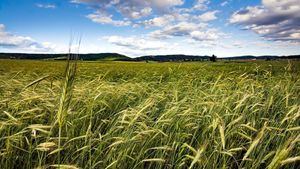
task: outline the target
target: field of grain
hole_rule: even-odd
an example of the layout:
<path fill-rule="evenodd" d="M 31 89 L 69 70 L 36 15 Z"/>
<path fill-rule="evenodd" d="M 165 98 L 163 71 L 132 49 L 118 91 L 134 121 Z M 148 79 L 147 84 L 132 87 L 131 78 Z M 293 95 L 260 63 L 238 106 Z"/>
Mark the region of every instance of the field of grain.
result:
<path fill-rule="evenodd" d="M 76 73 L 72 62 L 65 74 L 66 62 L 58 61 L 0 60 L 0 169 L 25 168 L 97 168 L 101 169 L 172 168 L 270 168 L 298 168 L 300 163 L 300 61 L 220 62 L 214 63 L 207 62 L 189 63 L 143 63 L 109 62 L 78 62 Z"/>

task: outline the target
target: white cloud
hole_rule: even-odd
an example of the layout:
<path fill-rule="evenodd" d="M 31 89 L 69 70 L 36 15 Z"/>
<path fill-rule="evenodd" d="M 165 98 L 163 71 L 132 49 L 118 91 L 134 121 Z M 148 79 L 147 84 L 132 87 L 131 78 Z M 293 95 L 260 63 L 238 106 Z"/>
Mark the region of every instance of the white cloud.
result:
<path fill-rule="evenodd" d="M 128 50 L 138 50 L 142 51 L 149 50 L 160 50 L 166 46 L 165 41 L 175 38 L 182 38 L 182 40 L 188 39 L 199 42 L 203 42 L 208 41 L 212 42 L 217 40 L 224 35 L 216 29 L 209 26 L 207 22 L 217 19 L 218 10 L 206 11 L 211 0 L 194 0 L 193 6 L 190 8 L 185 8 L 182 6 L 186 0 L 123 0 L 74 0 L 71 2 L 75 3 L 86 4 L 96 11 L 86 17 L 94 22 L 102 24 L 109 24 L 117 26 L 131 26 L 134 28 L 139 26 L 143 26 L 151 29 L 152 32 L 146 34 L 144 38 L 130 37 L 114 36 L 104 37 L 108 42 L 116 46 L 125 48 Z"/>
<path fill-rule="evenodd" d="M 87 15 L 87 17 L 94 22 L 104 24 L 111 24 L 117 26 L 127 26 L 131 25 L 134 27 L 140 26 L 153 27 L 160 27 L 167 26 L 173 24 L 177 22 L 192 22 L 196 23 L 202 21 L 206 22 L 217 19 L 216 15 L 217 11 L 210 11 L 201 15 L 197 17 L 191 14 L 192 12 L 206 10 L 211 0 L 195 0 L 192 8 L 183 8 L 182 6 L 186 0 L 128 0 L 124 1 L 118 0 L 72 0 L 71 3 L 85 4 L 92 8 L 96 10 L 94 13 Z M 116 12 L 121 14 L 121 18 L 126 18 L 113 20 L 116 16 Z M 150 16 L 150 19 L 144 20 L 143 19 Z"/>
<path fill-rule="evenodd" d="M 110 1 L 112 0 L 74 0 L 70 2 L 89 5 L 98 8 L 98 10 L 105 11 L 110 11 L 107 9 L 114 10 L 119 13 L 124 17 L 125 17 L 133 19 L 138 19 L 149 16 L 153 11 L 153 10 L 163 12 L 169 11 L 168 10 L 173 7 L 182 5 L 184 3 L 183 0 L 125 0 L 127 1 L 116 0 Z"/>
<path fill-rule="evenodd" d="M 119 9 L 120 12 L 126 17 L 133 19 L 137 19 L 148 16 L 152 13 L 152 9 L 151 7 L 147 7 L 140 9 L 136 9 L 135 7 L 125 6 L 120 6 Z"/>
<path fill-rule="evenodd" d="M 195 31 L 191 32 L 190 36 L 195 40 L 200 41 L 213 41 L 218 40 L 221 35 L 217 30 L 211 29 L 212 30 L 200 31 Z"/>
<path fill-rule="evenodd" d="M 143 8 L 140 12 L 132 12 L 130 17 L 136 19 L 143 18 L 141 17 L 149 16 L 152 12 L 152 8 L 148 7 Z"/>
<path fill-rule="evenodd" d="M 186 44 L 180 44 L 170 41 L 164 41 L 153 39 L 149 37 L 145 36 L 109 36 L 99 39 L 100 40 L 105 40 L 109 44 L 113 44 L 112 47 L 114 52 L 122 53 L 127 55 L 128 56 L 134 57 L 146 55 L 153 55 L 162 54 L 160 55 L 169 54 L 174 54 L 183 52 L 183 46 Z M 190 52 L 189 50 L 184 53 Z"/>
<path fill-rule="evenodd" d="M 203 14 L 197 17 L 200 19 L 200 20 L 206 22 L 211 21 L 217 19 L 216 14 L 220 11 L 214 10 L 216 11 L 210 11 Z"/>
<path fill-rule="evenodd" d="M 173 25 L 168 26 L 161 30 L 157 30 L 150 33 L 150 37 L 152 37 L 158 39 L 163 39 L 175 37 L 183 37 L 193 39 L 197 41 L 213 41 L 217 40 L 221 37 L 225 35 L 224 34 L 219 32 L 217 29 L 209 28 L 207 24 L 203 23 L 195 24 L 196 23 L 184 22 L 180 22 L 180 23 Z"/>
<path fill-rule="evenodd" d="M 183 5 L 184 1 L 182 0 L 162 0 L 164 1 L 160 0 L 148 0 L 149 3 L 154 5 L 155 6 L 159 7 L 160 8 L 166 8 L 174 6 Z M 142 1 L 144 0 L 140 0 Z"/>
<path fill-rule="evenodd" d="M 263 5 L 265 6 L 272 11 L 276 13 L 292 15 L 300 16 L 299 12 L 300 8 L 300 5 L 299 0 L 262 0 Z"/>
<path fill-rule="evenodd" d="M 151 19 L 143 21 L 142 24 L 143 25 L 147 27 L 155 26 L 158 27 L 163 27 L 170 24 L 171 23 L 176 20 L 175 16 L 168 14 L 158 17 L 155 17 Z"/>
<path fill-rule="evenodd" d="M 223 7 L 229 4 L 229 1 L 225 1 L 220 4 L 222 7 Z"/>
<path fill-rule="evenodd" d="M 50 43 L 40 43 L 36 41 L 30 37 L 15 35 L 8 32 L 6 32 L 5 27 L 3 24 L 0 24 L 0 46 L 1 48 L 12 49 L 21 49 L 30 52 L 47 52 L 53 50 L 52 45 L 51 47 Z"/>
<path fill-rule="evenodd" d="M 94 22 L 102 24 L 110 24 L 116 26 L 128 26 L 132 23 L 130 21 L 126 20 L 113 20 L 112 17 L 114 16 L 110 15 L 106 15 L 99 12 L 94 12 L 96 13 L 90 14 L 86 17 L 88 18 Z"/>
<path fill-rule="evenodd" d="M 176 8 L 176 11 L 180 13 L 181 12 L 191 13 L 201 11 L 203 11 L 207 10 L 210 3 L 210 0 L 194 0 L 193 5 L 192 7 L 188 8 Z"/>
<path fill-rule="evenodd" d="M 290 42 L 300 41 L 300 37 L 298 36 L 300 32 L 300 5 L 299 0 L 262 0 L 262 6 L 250 6 L 244 9 L 238 11 L 233 14 L 230 19 L 230 23 L 243 25 L 247 29 L 253 30 L 256 33 L 267 39 L 271 40 L 280 41 L 292 41 Z"/>
<path fill-rule="evenodd" d="M 212 11 L 208 11 L 201 14 L 197 15 L 182 10 L 180 10 L 184 8 L 177 8 L 170 12 L 170 13 L 159 16 L 154 17 L 150 19 L 141 21 L 135 23 L 135 25 L 144 26 L 148 28 L 151 27 L 164 27 L 165 30 L 167 26 L 168 28 L 173 27 L 179 24 L 183 24 L 180 26 L 184 26 L 188 24 L 191 25 L 196 24 L 200 24 L 200 25 L 206 22 L 210 22 L 219 18 L 215 15 L 221 11 L 216 10 Z M 155 32 L 159 32 L 162 30 L 159 30 Z"/>
<path fill-rule="evenodd" d="M 209 0 L 197 0 L 195 4 L 192 9 L 193 10 L 202 10 L 200 11 L 205 10 L 207 9 L 210 2 Z"/>
<path fill-rule="evenodd" d="M 198 24 L 186 22 L 180 22 L 180 23 L 173 25 L 167 26 L 163 29 L 161 30 L 157 30 L 153 32 L 150 33 L 150 35 L 151 37 L 159 39 L 164 38 L 168 38 L 174 36 L 186 36 L 190 35 L 191 32 L 205 28 L 207 26 L 204 24 Z"/>
<path fill-rule="evenodd" d="M 54 4 L 41 4 L 39 3 L 35 5 L 40 8 L 52 9 L 55 9 L 56 7 L 56 5 Z"/>
<path fill-rule="evenodd" d="M 124 47 L 129 48 L 135 50 L 158 50 L 167 48 L 167 43 L 155 40 L 148 39 L 139 37 L 131 37 L 113 36 L 104 37 L 104 39 L 108 41 L 110 43 L 115 45 Z"/>
<path fill-rule="evenodd" d="M 179 22 L 186 22 L 194 18 L 189 14 L 187 13 L 179 14 L 181 13 L 169 13 L 171 14 L 166 14 L 161 16 L 155 17 L 151 19 L 147 20 L 145 20 L 139 23 L 141 25 L 148 27 L 153 27 L 151 26 L 159 27 L 163 27 L 171 25 L 174 23 Z"/>

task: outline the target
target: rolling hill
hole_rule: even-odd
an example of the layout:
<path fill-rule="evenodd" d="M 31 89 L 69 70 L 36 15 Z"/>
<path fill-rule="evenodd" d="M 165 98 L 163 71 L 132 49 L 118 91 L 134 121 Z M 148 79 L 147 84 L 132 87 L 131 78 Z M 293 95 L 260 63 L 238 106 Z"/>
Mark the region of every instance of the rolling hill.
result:
<path fill-rule="evenodd" d="M 0 59 L 29 59 L 48 60 L 64 60 L 66 59 L 68 54 L 36 54 L 18 53 L 0 53 Z M 101 60 L 111 60 L 111 61 L 115 60 L 130 59 L 129 57 L 116 53 L 99 53 L 95 54 L 79 54 L 79 59 L 84 60 L 92 61 Z"/>
<path fill-rule="evenodd" d="M 154 55 L 144 56 L 133 58 L 121 54 L 115 53 L 95 53 L 93 54 L 79 54 L 79 59 L 81 60 L 94 61 L 133 61 L 137 62 L 141 61 L 145 61 L 168 62 L 179 62 L 200 61 L 205 61 L 209 60 L 210 56 L 188 55 L 179 54 L 177 55 Z M 49 60 L 64 60 L 66 59 L 68 54 L 38 54 L 18 53 L 0 53 L 0 59 L 26 59 Z M 259 56 L 246 55 L 242 56 L 238 56 L 218 58 L 221 60 L 266 60 L 287 59 L 300 59 L 300 55 L 281 56 L 269 55 Z"/>

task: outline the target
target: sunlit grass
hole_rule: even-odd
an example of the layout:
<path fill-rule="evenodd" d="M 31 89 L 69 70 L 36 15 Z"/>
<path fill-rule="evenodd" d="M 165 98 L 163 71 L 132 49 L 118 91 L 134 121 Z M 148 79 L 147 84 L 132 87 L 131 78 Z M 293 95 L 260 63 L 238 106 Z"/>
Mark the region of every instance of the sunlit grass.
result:
<path fill-rule="evenodd" d="M 4 60 L 0 60 L 0 164 L 1 168 L 143 168 L 275 168 L 283 167 L 292 168 L 299 166 L 300 108 L 300 61 L 247 62 L 239 63 L 233 62 L 203 63 L 154 63 L 78 62 L 78 69 L 69 89 L 64 74 L 66 62 Z M 66 93 L 61 89 L 65 86 Z"/>

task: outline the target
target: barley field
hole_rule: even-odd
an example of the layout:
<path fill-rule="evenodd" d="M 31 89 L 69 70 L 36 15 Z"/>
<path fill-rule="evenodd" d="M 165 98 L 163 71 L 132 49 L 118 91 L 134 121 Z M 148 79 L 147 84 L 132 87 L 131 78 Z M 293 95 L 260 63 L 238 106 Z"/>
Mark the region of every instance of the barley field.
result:
<path fill-rule="evenodd" d="M 0 60 L 0 169 L 34 168 L 41 169 L 47 168 L 118 169 L 160 168 L 162 169 L 181 168 L 185 169 L 200 168 L 212 169 L 217 168 L 273 169 L 280 168 L 300 168 L 300 61 L 215 62 L 171 63 L 92 62 L 87 62 L 43 61 L 17 60 Z"/>

